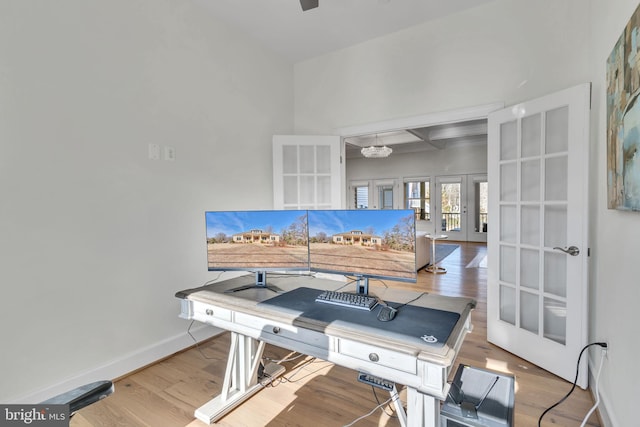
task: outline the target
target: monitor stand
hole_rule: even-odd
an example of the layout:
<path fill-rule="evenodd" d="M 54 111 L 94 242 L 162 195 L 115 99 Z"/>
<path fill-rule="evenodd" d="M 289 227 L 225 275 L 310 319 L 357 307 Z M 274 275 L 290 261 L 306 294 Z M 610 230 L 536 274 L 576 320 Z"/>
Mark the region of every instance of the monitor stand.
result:
<path fill-rule="evenodd" d="M 224 293 L 233 293 L 245 290 L 252 289 L 267 289 L 274 292 L 279 293 L 284 291 L 275 286 L 271 286 L 267 284 L 267 271 L 256 271 L 255 274 L 255 283 L 234 288 L 230 289 L 224 291 Z"/>
<path fill-rule="evenodd" d="M 369 277 L 360 275 L 356 275 L 356 292 L 357 294 L 368 295 L 369 287 Z"/>

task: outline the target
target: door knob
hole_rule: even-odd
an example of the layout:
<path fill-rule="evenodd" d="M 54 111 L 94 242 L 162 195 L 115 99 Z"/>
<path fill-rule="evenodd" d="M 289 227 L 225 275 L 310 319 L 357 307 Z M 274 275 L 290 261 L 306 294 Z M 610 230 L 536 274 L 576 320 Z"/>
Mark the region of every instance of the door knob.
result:
<path fill-rule="evenodd" d="M 554 247 L 553 249 L 559 250 L 563 252 L 572 256 L 577 256 L 580 252 L 579 248 L 578 248 L 575 246 L 571 246 L 567 248 Z"/>

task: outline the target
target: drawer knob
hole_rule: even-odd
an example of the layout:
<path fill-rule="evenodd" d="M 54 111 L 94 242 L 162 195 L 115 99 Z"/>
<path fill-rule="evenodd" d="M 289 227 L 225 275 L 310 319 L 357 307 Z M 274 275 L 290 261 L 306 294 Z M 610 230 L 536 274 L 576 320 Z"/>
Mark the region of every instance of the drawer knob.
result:
<path fill-rule="evenodd" d="M 379 361 L 379 357 L 378 354 L 374 353 L 370 353 L 369 356 L 370 361 L 374 362 L 378 362 Z"/>
<path fill-rule="evenodd" d="M 278 327 L 273 327 L 273 332 L 274 334 L 278 334 L 280 332 L 280 328 Z"/>
<path fill-rule="evenodd" d="M 212 309 L 206 309 L 206 314 L 209 316 L 213 316 L 214 313 Z"/>

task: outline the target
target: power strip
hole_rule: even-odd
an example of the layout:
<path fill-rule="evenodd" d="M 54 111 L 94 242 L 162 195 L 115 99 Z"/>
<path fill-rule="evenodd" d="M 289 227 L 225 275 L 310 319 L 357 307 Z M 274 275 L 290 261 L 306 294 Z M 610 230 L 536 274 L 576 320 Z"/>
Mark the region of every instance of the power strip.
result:
<path fill-rule="evenodd" d="M 358 381 L 390 392 L 394 390 L 395 384 L 392 382 L 379 377 L 374 376 L 370 374 L 362 372 L 359 372 L 357 377 Z"/>

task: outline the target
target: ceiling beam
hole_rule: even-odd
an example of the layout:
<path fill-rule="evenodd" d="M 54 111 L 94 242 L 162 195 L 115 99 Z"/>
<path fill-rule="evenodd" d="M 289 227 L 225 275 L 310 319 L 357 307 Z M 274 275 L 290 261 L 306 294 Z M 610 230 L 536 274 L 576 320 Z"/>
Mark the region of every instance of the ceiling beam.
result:
<path fill-rule="evenodd" d="M 459 124 L 455 124 L 451 126 L 445 126 L 432 129 L 428 131 L 428 139 L 432 141 L 459 138 L 463 138 L 472 136 L 487 135 L 487 122 L 469 125 Z"/>
<path fill-rule="evenodd" d="M 446 141 L 431 141 L 428 135 L 428 129 L 423 128 L 421 129 L 407 129 L 407 133 L 408 132 L 414 135 L 424 141 L 424 143 L 429 145 L 439 150 L 444 149 L 446 145 Z"/>

